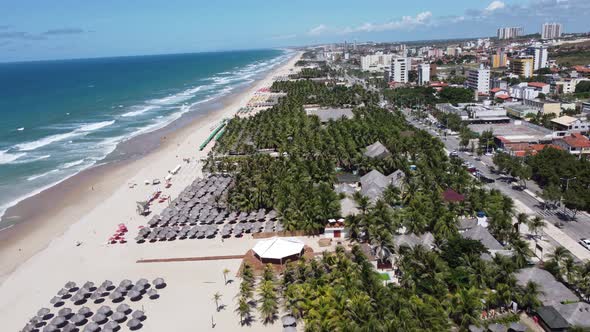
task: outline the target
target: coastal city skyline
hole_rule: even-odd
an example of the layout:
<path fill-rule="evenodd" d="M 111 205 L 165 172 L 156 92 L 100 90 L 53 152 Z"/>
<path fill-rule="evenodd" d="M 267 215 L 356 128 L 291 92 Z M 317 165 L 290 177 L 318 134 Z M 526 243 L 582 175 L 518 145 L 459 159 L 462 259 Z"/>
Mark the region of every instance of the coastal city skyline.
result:
<path fill-rule="evenodd" d="M 91 4 L 72 2 L 55 6 L 41 1 L 34 10 L 22 3 L 6 4 L 6 12 L 12 13 L 0 21 L 0 62 L 5 62 L 182 53 L 300 46 L 356 40 L 360 42 L 386 42 L 484 37 L 495 36 L 499 26 L 521 26 L 525 34 L 542 33 L 542 24 L 549 22 L 562 22 L 567 32 L 584 31 L 587 27 L 583 16 L 578 14 L 589 9 L 587 2 L 580 0 L 504 1 L 462 1 L 443 4 L 433 1 L 426 1 L 416 4 L 379 1 L 368 4 L 351 1 L 334 3 L 330 1 L 319 3 L 308 2 L 265 6 L 255 3 L 230 2 L 221 4 L 186 1 L 176 1 L 172 5 L 167 2 L 151 1 L 140 7 L 134 5 L 107 1 Z M 194 16 L 205 11 L 210 15 Z M 306 17 L 295 21 L 293 17 Z"/>

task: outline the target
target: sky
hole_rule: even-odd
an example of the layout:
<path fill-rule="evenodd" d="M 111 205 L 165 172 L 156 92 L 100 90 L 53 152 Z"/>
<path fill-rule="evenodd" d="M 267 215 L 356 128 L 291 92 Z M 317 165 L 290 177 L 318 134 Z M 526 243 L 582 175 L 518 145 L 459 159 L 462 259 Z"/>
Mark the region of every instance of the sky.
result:
<path fill-rule="evenodd" d="M 225 0 L 55 0 L 0 0 L 0 62 L 175 53 L 298 46 L 349 41 L 403 41 L 494 36 L 499 26 L 522 26 L 527 34 L 540 32 L 542 23 L 556 21 L 562 23 L 566 32 L 590 32 L 590 0 L 584 0 L 455 0 L 451 1 L 429 0 L 411 1 L 389 0 L 299 0 L 295 1 Z"/>

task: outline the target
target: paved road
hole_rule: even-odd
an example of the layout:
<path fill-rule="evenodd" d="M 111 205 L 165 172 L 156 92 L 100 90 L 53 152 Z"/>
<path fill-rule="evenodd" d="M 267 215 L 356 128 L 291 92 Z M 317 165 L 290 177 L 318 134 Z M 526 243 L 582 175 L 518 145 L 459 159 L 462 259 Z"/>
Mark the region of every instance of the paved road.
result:
<path fill-rule="evenodd" d="M 512 188 L 513 179 L 509 177 L 491 173 L 489 166 L 493 166 L 492 156 L 483 156 L 479 157 L 465 152 L 460 152 L 459 157 L 473 165 L 485 176 L 496 181 L 492 183 L 486 184 L 489 188 L 497 189 L 509 197 L 513 199 L 518 210 L 530 214 L 537 214 L 547 221 L 548 225 L 543 231 L 557 243 L 567 248 L 577 257 L 582 260 L 586 259 L 590 259 L 590 251 L 581 246 L 578 241 L 583 238 L 590 238 L 590 217 L 586 213 L 578 212 L 575 221 L 565 221 L 559 218 L 563 209 L 551 210 L 545 210 L 540 203 L 535 197 L 535 193 L 540 192 L 539 187 L 531 181 L 527 181 L 527 190 L 517 190 Z M 419 123 L 410 116 L 409 112 L 405 112 L 406 118 L 411 124 L 419 128 L 427 131 L 433 135 L 440 136 L 435 128 Z M 451 136 L 441 137 L 448 151 L 459 150 L 459 138 Z M 571 211 L 566 209 L 566 214 L 571 215 Z M 554 225 L 559 225 L 559 228 Z"/>

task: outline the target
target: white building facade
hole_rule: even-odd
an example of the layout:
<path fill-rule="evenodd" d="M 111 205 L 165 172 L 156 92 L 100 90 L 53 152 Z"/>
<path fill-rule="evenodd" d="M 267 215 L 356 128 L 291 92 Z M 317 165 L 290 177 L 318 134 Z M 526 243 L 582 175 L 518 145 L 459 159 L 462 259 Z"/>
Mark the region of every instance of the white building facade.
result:
<path fill-rule="evenodd" d="M 544 23 L 542 27 L 542 39 L 556 39 L 560 38 L 562 33 L 563 33 L 562 29 L 562 25 L 559 23 Z"/>
<path fill-rule="evenodd" d="M 523 28 L 521 27 L 502 27 L 504 28 L 499 28 L 497 31 L 497 35 L 498 39 L 507 39 L 516 38 L 522 35 L 523 33 Z"/>
<path fill-rule="evenodd" d="M 468 71 L 466 83 L 467 87 L 475 90 L 481 94 L 489 94 L 490 90 L 490 68 L 485 68 L 482 64 L 478 70 L 472 70 Z"/>
<path fill-rule="evenodd" d="M 391 60 L 390 81 L 400 83 L 408 83 L 409 74 L 409 70 L 411 63 L 410 58 L 396 57 Z"/>
<path fill-rule="evenodd" d="M 533 56 L 533 69 L 534 71 L 538 70 L 542 68 L 547 68 L 548 66 L 548 51 L 546 47 L 544 46 L 534 46 L 536 47 L 531 47 L 526 50 L 526 54 L 529 55 Z"/>
<path fill-rule="evenodd" d="M 387 54 L 377 53 L 377 54 L 362 56 L 361 59 L 361 68 L 363 71 L 376 72 L 383 72 L 390 67 L 392 59 L 395 56 L 392 54 Z"/>
<path fill-rule="evenodd" d="M 418 65 L 418 84 L 420 85 L 424 85 L 430 82 L 430 64 L 426 63 L 425 63 Z"/>

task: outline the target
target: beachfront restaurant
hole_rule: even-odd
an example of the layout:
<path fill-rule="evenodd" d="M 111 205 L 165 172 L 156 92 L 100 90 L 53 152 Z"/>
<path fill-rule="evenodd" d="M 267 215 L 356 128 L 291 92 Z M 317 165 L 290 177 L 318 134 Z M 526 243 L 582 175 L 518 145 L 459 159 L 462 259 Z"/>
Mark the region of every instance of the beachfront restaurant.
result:
<path fill-rule="evenodd" d="M 279 264 L 282 265 L 290 261 L 298 260 L 304 253 L 304 243 L 294 238 L 282 238 L 274 237 L 269 239 L 261 240 L 254 246 L 253 251 L 256 257 L 263 263 Z"/>

